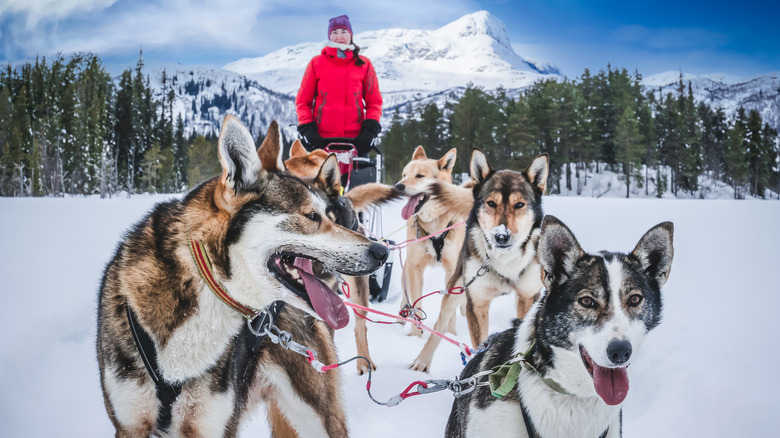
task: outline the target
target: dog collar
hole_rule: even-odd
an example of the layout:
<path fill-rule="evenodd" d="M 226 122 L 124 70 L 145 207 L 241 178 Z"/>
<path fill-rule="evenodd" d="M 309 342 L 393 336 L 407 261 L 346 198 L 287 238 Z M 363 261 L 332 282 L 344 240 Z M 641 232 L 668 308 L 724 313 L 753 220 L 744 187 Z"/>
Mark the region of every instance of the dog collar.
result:
<path fill-rule="evenodd" d="M 242 304 L 231 297 L 224 288 L 213 276 L 211 263 L 201 243 L 195 240 L 189 240 L 189 245 L 192 256 L 195 261 L 202 278 L 204 279 L 214 294 L 224 303 L 250 321 L 260 314 L 262 311 Z"/>

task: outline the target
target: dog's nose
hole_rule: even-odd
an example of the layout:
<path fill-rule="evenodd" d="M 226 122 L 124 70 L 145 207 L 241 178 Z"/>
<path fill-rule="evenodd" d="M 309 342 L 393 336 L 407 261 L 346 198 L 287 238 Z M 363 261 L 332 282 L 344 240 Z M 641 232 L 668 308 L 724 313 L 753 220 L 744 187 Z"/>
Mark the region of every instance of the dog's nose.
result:
<path fill-rule="evenodd" d="M 495 235 L 494 233 L 494 238 L 497 244 L 502 246 L 507 244 L 509 242 L 510 238 L 510 234 L 500 233 L 496 233 Z"/>
<path fill-rule="evenodd" d="M 386 246 L 376 243 L 372 243 L 369 249 L 370 254 L 374 259 L 380 263 L 384 263 L 387 259 L 389 254 L 389 250 Z"/>
<path fill-rule="evenodd" d="M 632 352 L 632 346 L 630 342 L 625 340 L 612 340 L 609 344 L 607 348 L 607 354 L 609 359 L 613 364 L 617 365 L 621 365 L 627 362 L 631 356 Z"/>
<path fill-rule="evenodd" d="M 405 185 L 401 183 L 399 183 L 395 185 L 395 187 L 396 189 L 402 192 L 405 191 Z"/>

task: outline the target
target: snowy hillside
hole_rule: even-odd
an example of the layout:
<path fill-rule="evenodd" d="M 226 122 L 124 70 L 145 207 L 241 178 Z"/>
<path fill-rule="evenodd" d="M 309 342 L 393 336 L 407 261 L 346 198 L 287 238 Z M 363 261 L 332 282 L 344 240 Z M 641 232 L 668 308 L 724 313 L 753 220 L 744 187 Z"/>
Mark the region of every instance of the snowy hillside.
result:
<path fill-rule="evenodd" d="M 670 278 L 663 291 L 663 321 L 648 337 L 629 372 L 631 385 L 623 412 L 625 437 L 771 437 L 780 435 L 780 381 L 776 377 L 776 329 L 773 303 L 777 294 L 777 261 L 780 257 L 780 203 L 756 201 L 638 200 L 549 197 L 544 200 L 545 213 L 556 215 L 571 228 L 586 251 L 604 249 L 630 251 L 646 229 L 666 219 L 675 222 L 675 257 Z M 0 403 L 0 437 L 106 437 L 114 434 L 103 404 L 95 354 L 96 300 L 100 277 L 123 231 L 165 196 L 104 199 L 93 198 L 0 198 L 0 275 L 4 280 L 4 302 L 0 311 Z M 409 398 L 395 408 L 374 405 L 365 393 L 366 377 L 357 375 L 352 363 L 341 369 L 343 399 L 352 436 L 378 438 L 408 436 L 442 437 L 453 396 L 447 392 Z M 368 342 L 378 369 L 373 378 L 372 393 L 382 402 L 401 392 L 414 380 L 451 379 L 462 370 L 457 348 L 443 342 L 433 360 L 431 375 L 407 369 L 426 340 L 404 335 L 408 329 L 395 325 L 369 325 Z M 507 329 L 512 317 L 512 296 L 503 296 L 491 306 L 490 331 Z M 389 300 L 374 307 L 387 312 L 397 312 L 400 299 L 400 265 L 396 254 Z M 335 334 L 340 359 L 355 355 L 353 321 Z M 263 411 L 242 426 L 240 437 L 270 437 Z M 385 232 L 400 226 L 400 202 L 384 208 Z M 426 271 L 424 291 L 436 290 L 442 286 L 443 269 Z M 430 320 L 437 318 L 440 296 L 436 295 L 423 302 Z M 466 319 L 458 316 L 459 339 L 468 340 Z"/>
<path fill-rule="evenodd" d="M 733 116 L 740 107 L 744 107 L 746 111 L 757 110 L 761 115 L 763 121 L 776 129 L 780 130 L 780 72 L 774 72 L 751 78 L 739 78 L 720 75 L 702 75 L 698 76 L 682 74 L 682 79 L 687 91 L 689 81 L 696 102 L 703 102 L 714 109 L 723 108 L 726 115 Z M 648 91 L 654 91 L 657 97 L 671 93 L 676 96 L 679 91 L 680 72 L 667 72 L 645 78 L 642 83 Z"/>
<path fill-rule="evenodd" d="M 164 92 L 160 86 L 163 70 L 174 88 L 176 96 L 173 109 L 175 115 L 181 115 L 185 125 L 185 132 L 188 136 L 193 133 L 204 134 L 218 134 L 220 124 L 227 113 L 234 114 L 247 126 L 255 137 L 266 130 L 272 120 L 277 120 L 288 136 L 293 136 L 296 130 L 288 125 L 298 122 L 295 117 L 294 101 L 292 97 L 272 91 L 255 80 L 223 69 L 200 66 L 187 66 L 171 63 L 153 63 L 151 68 L 150 80 L 158 100 L 162 99 Z"/>

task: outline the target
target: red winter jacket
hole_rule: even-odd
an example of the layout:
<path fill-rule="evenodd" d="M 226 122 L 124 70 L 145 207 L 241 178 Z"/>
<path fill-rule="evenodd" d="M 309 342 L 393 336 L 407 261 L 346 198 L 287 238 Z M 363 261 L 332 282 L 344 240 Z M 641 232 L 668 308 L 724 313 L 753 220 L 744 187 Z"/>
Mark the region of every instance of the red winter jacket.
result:
<path fill-rule="evenodd" d="M 366 63 L 357 67 L 351 51 L 346 51 L 346 58 L 338 58 L 337 49 L 332 47 L 324 47 L 321 54 L 312 58 L 306 69 L 296 99 L 296 106 L 299 125 L 315 121 L 320 135 L 325 138 L 332 137 L 341 137 L 354 138 L 360 133 L 362 121 L 367 118 L 379 121 L 382 110 L 382 99 L 378 86 L 377 76 L 371 63 L 367 57 L 359 56 Z"/>

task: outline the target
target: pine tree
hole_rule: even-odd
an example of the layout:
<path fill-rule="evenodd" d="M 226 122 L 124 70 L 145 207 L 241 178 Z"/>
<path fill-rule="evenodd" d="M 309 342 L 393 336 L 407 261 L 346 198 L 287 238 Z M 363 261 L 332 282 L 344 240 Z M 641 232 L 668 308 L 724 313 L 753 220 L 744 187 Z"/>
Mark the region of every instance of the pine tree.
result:
<path fill-rule="evenodd" d="M 641 143 L 641 137 L 638 119 L 630 107 L 626 107 L 619 119 L 616 129 L 615 141 L 616 153 L 616 161 L 621 165 L 622 171 L 622 178 L 626 184 L 626 198 L 630 198 L 630 191 L 631 179 L 636 177 L 636 173 L 640 165 L 644 149 Z"/>
<path fill-rule="evenodd" d="M 187 188 L 188 184 L 187 168 L 188 166 L 188 148 L 189 144 L 186 140 L 184 132 L 184 122 L 180 113 L 177 118 L 175 135 L 174 138 L 174 164 L 173 166 L 175 174 L 175 191 L 179 192 Z"/>
<path fill-rule="evenodd" d="M 736 119 L 727 132 L 726 139 L 724 145 L 724 173 L 734 190 L 735 199 L 741 199 L 741 190 L 747 181 L 748 170 L 747 159 L 747 151 L 745 138 L 746 132 L 744 124 L 744 109 L 740 108 Z"/>
<path fill-rule="evenodd" d="M 115 157 L 115 164 L 118 174 L 117 184 L 122 188 L 129 194 L 133 192 L 134 186 L 135 165 L 137 141 L 135 133 L 136 119 L 134 105 L 132 74 L 130 70 L 125 70 L 121 76 L 114 106 L 115 119 L 114 134 L 116 144 Z"/>
<path fill-rule="evenodd" d="M 194 187 L 198 184 L 207 179 L 219 174 L 222 169 L 217 158 L 217 139 L 209 140 L 202 136 L 197 136 L 194 140 L 189 152 L 189 165 L 187 169 L 187 173 L 189 177 L 188 183 L 190 187 Z"/>
<path fill-rule="evenodd" d="M 477 134 L 480 124 L 487 109 L 487 99 L 483 90 L 468 83 L 467 88 L 462 96 L 454 106 L 451 121 L 452 145 L 457 148 L 459 157 L 470 157 L 472 149 L 476 147 L 485 148 L 484 139 L 478 139 Z M 456 168 L 461 172 L 468 172 L 468 160 L 457 160 L 460 164 L 456 164 Z"/>
<path fill-rule="evenodd" d="M 749 193 L 753 196 L 759 196 L 763 198 L 765 189 L 768 186 L 774 164 L 775 155 L 771 145 L 766 143 L 762 137 L 762 121 L 759 113 L 755 110 L 751 110 L 748 116 L 746 131 L 746 153 L 748 172 Z"/>

